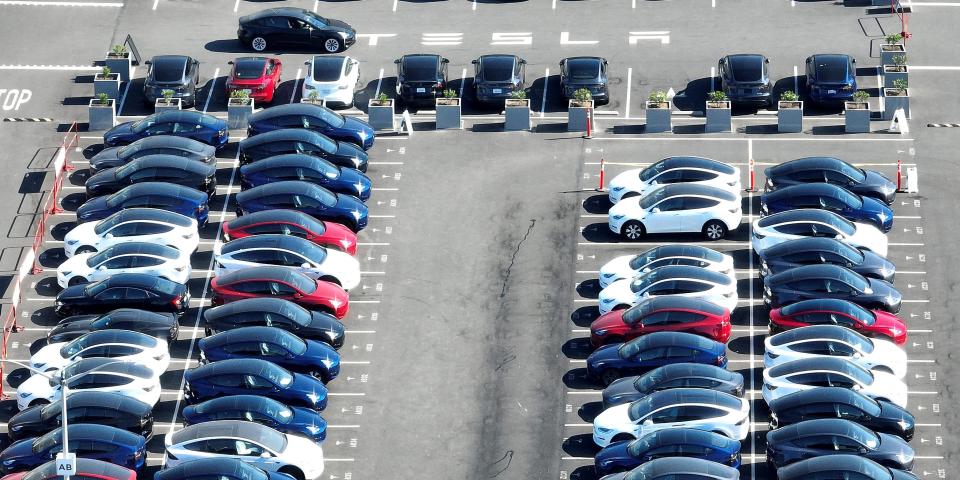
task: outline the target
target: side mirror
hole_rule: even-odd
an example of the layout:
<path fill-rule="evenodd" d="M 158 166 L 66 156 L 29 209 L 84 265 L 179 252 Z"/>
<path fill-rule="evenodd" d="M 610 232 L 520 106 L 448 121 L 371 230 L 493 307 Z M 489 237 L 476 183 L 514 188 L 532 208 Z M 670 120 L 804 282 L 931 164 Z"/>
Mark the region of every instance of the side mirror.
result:
<path fill-rule="evenodd" d="M 271 457 L 270 453 L 266 452 L 262 452 L 260 456 L 260 458 L 269 458 Z"/>
<path fill-rule="evenodd" d="M 653 423 L 652 419 L 648 418 L 644 420 L 642 424 L 645 426 L 649 426 L 653 425 Z"/>
<path fill-rule="evenodd" d="M 524 59 L 521 59 L 520 62 L 520 63 L 524 65 L 528 62 Z"/>
<path fill-rule="evenodd" d="M 231 61 L 226 62 L 229 64 L 227 65 L 234 65 L 234 61 L 231 60 Z"/>
<path fill-rule="evenodd" d="M 101 265 L 97 267 L 98 272 L 99 271 L 105 271 L 107 266 Z"/>
<path fill-rule="evenodd" d="M 651 210 L 652 213 L 660 213 L 661 210 L 657 207 L 656 207 Z"/>
<path fill-rule="evenodd" d="M 856 60 L 857 59 L 853 59 L 851 60 L 853 64 L 856 64 L 857 63 Z"/>
<path fill-rule="evenodd" d="M 769 64 L 769 59 L 767 58 L 765 58 L 764 63 Z"/>
<path fill-rule="evenodd" d="M 304 65 L 309 66 L 311 65 L 311 62 L 310 61 L 306 61 L 305 60 Z"/>
<path fill-rule="evenodd" d="M 301 299 L 303 296 L 301 293 L 297 292 L 295 294 L 294 292 L 293 298 L 297 299 Z"/>
<path fill-rule="evenodd" d="M 471 61 L 471 64 L 476 65 L 479 63 L 478 60 L 475 59 Z"/>
<path fill-rule="evenodd" d="M 144 63 L 147 65 L 152 65 L 152 61 L 150 60 L 149 60 Z"/>
<path fill-rule="evenodd" d="M 400 64 L 401 60 L 399 59 L 395 59 L 394 62 L 396 64 Z"/>
<path fill-rule="evenodd" d="M 104 237 L 107 239 L 111 239 L 115 237 L 114 236 L 113 234 L 108 232 L 109 233 L 106 233 Z"/>
<path fill-rule="evenodd" d="M 449 61 L 447 58 L 442 58 L 442 63 L 446 64 L 450 62 Z"/>
<path fill-rule="evenodd" d="M 310 264 L 305 262 L 301 264 L 301 268 L 306 269 L 312 268 Z"/>

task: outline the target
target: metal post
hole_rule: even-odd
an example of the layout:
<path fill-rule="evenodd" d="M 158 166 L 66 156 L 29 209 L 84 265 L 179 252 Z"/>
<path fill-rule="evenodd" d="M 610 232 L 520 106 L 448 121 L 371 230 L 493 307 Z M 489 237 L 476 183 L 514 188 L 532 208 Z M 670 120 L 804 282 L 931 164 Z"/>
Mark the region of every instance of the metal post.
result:
<path fill-rule="evenodd" d="M 68 392 L 67 379 L 62 375 L 60 375 L 61 401 L 61 416 L 62 444 L 61 455 L 64 460 L 67 460 L 69 445 L 68 440 L 67 399 Z M 69 480 L 70 478 L 69 472 L 62 474 L 63 480 Z"/>

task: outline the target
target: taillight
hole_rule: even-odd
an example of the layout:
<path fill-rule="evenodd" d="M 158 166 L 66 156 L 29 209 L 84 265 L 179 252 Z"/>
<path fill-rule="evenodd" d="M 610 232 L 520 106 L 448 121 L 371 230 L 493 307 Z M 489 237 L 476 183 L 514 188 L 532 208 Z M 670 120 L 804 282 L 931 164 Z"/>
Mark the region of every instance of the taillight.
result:
<path fill-rule="evenodd" d="M 177 296 L 179 297 L 175 297 L 171 302 L 171 304 L 175 307 L 180 307 L 182 304 L 182 296 Z"/>
<path fill-rule="evenodd" d="M 439 81 L 436 87 L 436 88 L 442 90 L 444 87 L 444 83 Z"/>

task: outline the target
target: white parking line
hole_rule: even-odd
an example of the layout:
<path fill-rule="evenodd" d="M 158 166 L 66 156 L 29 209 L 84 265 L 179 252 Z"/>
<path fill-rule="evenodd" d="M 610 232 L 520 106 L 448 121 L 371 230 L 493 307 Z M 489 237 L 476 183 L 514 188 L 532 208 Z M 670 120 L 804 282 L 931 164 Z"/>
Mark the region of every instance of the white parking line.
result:
<path fill-rule="evenodd" d="M 461 75 L 461 81 L 459 91 L 459 96 L 462 100 L 463 96 L 463 92 L 467 73 L 467 69 L 463 67 Z M 474 3 L 474 9 L 476 9 L 476 1 L 474 0 L 473 5 Z"/>
<path fill-rule="evenodd" d="M 78 70 L 83 71 L 98 71 L 102 70 L 102 67 L 77 65 L 20 65 L 2 64 L 0 66 L 0 70 L 39 70 L 62 71 L 74 71 Z"/>
<path fill-rule="evenodd" d="M 118 2 L 84 2 L 62 1 L 36 1 L 14 0 L 0 0 L 0 6 L 49 6 L 72 7 L 106 7 L 121 8 L 125 4 Z"/>
<path fill-rule="evenodd" d="M 300 79 L 302 72 L 302 68 L 298 68 L 290 99 L 290 103 L 293 103 L 295 97 L 298 90 L 298 87 Z"/>
<path fill-rule="evenodd" d="M 379 74 L 377 84 L 375 91 L 374 98 L 378 97 L 380 93 L 382 81 L 384 73 L 384 69 L 382 67 L 379 71 Z"/>
<path fill-rule="evenodd" d="M 627 74 L 627 81 L 626 79 L 627 87 L 626 99 L 625 110 L 625 118 L 628 119 L 630 118 L 630 114 L 631 102 L 630 104 L 632 85 L 632 67 L 628 67 Z M 635 8 L 635 0 L 634 0 L 634 4 L 633 8 Z"/>
<path fill-rule="evenodd" d="M 550 72 L 550 68 L 546 68 L 544 77 L 544 81 L 542 99 L 540 115 L 540 118 L 544 118 L 545 112 L 546 103 L 548 86 Z M 554 0 L 554 10 L 556 7 L 556 0 Z"/>
<path fill-rule="evenodd" d="M 117 113 L 118 115 L 122 113 L 123 106 L 127 97 L 130 87 L 133 83 L 133 81 L 128 81 L 125 86 L 124 91 L 117 106 Z M 135 78 L 135 71 L 137 67 L 132 67 L 130 73 L 130 77 L 131 79 Z"/>
<path fill-rule="evenodd" d="M 235 3 L 233 10 L 234 14 L 235 13 L 238 11 L 239 3 L 240 5 L 240 0 L 236 0 Z"/>
<path fill-rule="evenodd" d="M 659 246 L 664 244 L 664 242 L 578 242 L 578 245 L 585 246 L 613 246 L 625 248 L 652 246 Z M 735 242 L 683 242 L 688 245 L 713 246 L 722 247 L 747 246 L 750 242 L 747 241 Z"/>

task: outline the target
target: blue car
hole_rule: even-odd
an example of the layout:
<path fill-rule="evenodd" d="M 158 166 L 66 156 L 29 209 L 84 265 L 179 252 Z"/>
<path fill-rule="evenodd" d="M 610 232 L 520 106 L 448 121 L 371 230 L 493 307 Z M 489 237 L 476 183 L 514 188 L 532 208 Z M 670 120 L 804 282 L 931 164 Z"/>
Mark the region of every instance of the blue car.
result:
<path fill-rule="evenodd" d="M 346 226 L 356 233 L 367 226 L 368 216 L 367 206 L 358 198 L 354 196 L 334 193 L 320 186 L 305 181 L 283 181 L 263 185 L 241 192 L 236 196 L 238 216 L 265 210 L 284 209 L 296 210 L 322 220 L 329 220 Z"/>
<path fill-rule="evenodd" d="M 336 165 L 366 171 L 368 164 L 368 155 L 364 150 L 349 142 L 339 142 L 317 132 L 300 128 L 289 128 L 272 131 L 244 139 L 240 143 L 240 155 L 239 160 L 241 165 L 279 155 L 291 153 L 301 153 L 321 157 Z"/>
<path fill-rule="evenodd" d="M 602 381 L 605 386 L 626 375 L 638 375 L 660 366 L 676 363 L 697 363 L 717 366 L 723 368 L 727 365 L 726 345 L 698 335 L 682 332 L 654 332 L 625 343 L 618 343 L 602 346 L 589 355 L 587 362 L 588 373 L 591 377 Z"/>
<path fill-rule="evenodd" d="M 229 133 L 226 121 L 213 116 L 194 111 L 178 110 L 169 110 L 150 115 L 141 120 L 119 124 L 104 133 L 103 137 L 105 146 L 110 147 L 126 145 L 144 138 L 161 135 L 170 135 L 192 139 L 215 147 L 219 149 L 229 142 Z"/>
<path fill-rule="evenodd" d="M 776 477 L 780 480 L 842 479 L 899 480 L 917 480 L 919 477 L 909 472 L 883 466 L 869 459 L 853 454 L 839 454 L 835 455 L 821 456 L 801 461 L 776 470 Z"/>
<path fill-rule="evenodd" d="M 695 457 L 737 468 L 741 465 L 741 442 L 720 434 L 703 430 L 687 428 L 667 428 L 650 433 L 638 439 L 612 443 L 595 455 L 595 468 L 598 474 L 603 475 L 630 470 L 646 462 L 663 457 Z"/>
<path fill-rule="evenodd" d="M 375 132 L 368 122 L 352 117 L 341 115 L 324 106 L 304 103 L 290 103 L 264 109 L 252 115 L 249 120 L 248 133 L 250 137 L 263 133 L 280 129 L 291 128 L 302 128 L 315 131 L 341 142 L 350 142 L 368 151 L 373 145 Z"/>
<path fill-rule="evenodd" d="M 840 54 L 818 54 L 806 58 L 806 83 L 810 99 L 816 102 L 836 102 L 852 100 L 853 94 L 857 89 L 855 59 L 848 55 Z"/>
<path fill-rule="evenodd" d="M 292 476 L 285 473 L 265 470 L 246 462 L 234 458 L 213 456 L 215 457 L 203 458 L 183 462 L 175 466 L 162 469 L 154 474 L 153 480 L 189 480 L 206 479 L 229 480 L 295 480 Z"/>
<path fill-rule="evenodd" d="M 740 470 L 704 459 L 683 457 L 664 457 L 647 462 L 629 472 L 622 472 L 603 477 L 603 480 L 713 480 L 740 480 Z"/>
<path fill-rule="evenodd" d="M 240 169 L 241 185 L 243 189 L 247 189 L 274 182 L 299 180 L 314 183 L 328 189 L 333 192 L 356 196 L 365 202 L 370 198 L 372 183 L 369 177 L 355 169 L 337 166 L 321 158 L 304 154 L 286 154 L 268 158 L 245 165 Z"/>
<path fill-rule="evenodd" d="M 327 422 L 314 410 L 302 407 L 290 407 L 278 401 L 260 395 L 232 395 L 211 399 L 196 405 L 187 406 L 182 413 L 185 425 L 221 420 L 243 420 L 256 422 L 270 427 L 282 432 L 305 436 L 320 444 L 326 437 Z"/>
<path fill-rule="evenodd" d="M 68 426 L 69 451 L 78 457 L 99 460 L 122 466 L 133 470 L 137 470 L 144 466 L 146 455 L 146 438 L 115 427 L 96 424 L 76 424 Z M 31 470 L 47 462 L 62 450 L 62 429 L 57 428 L 42 436 L 16 441 L 0 453 L 0 472 L 8 474 L 13 472 Z"/>
<path fill-rule="evenodd" d="M 77 213 L 78 223 L 104 219 L 119 211 L 131 208 L 156 208 L 195 218 L 200 226 L 206 225 L 209 214 L 208 195 L 192 188 L 163 182 L 145 182 L 128 186 L 114 194 L 90 199 L 78 208 Z"/>
<path fill-rule="evenodd" d="M 244 358 L 242 359 L 230 359 L 209 363 L 187 371 L 185 375 L 184 398 L 190 404 L 196 403 L 226 395 L 252 394 L 265 396 L 293 406 L 302 406 L 321 411 L 327 406 L 327 389 L 321 381 L 308 375 L 293 373 L 271 362 L 259 359 Z"/>
<path fill-rule="evenodd" d="M 201 339 L 198 345 L 201 352 L 201 362 L 223 360 L 233 358 L 258 358 L 270 361 L 282 367 L 296 372 L 308 374 L 327 383 L 339 375 L 340 365 L 340 355 L 328 344 L 313 340 L 304 340 L 289 332 L 280 328 L 261 326 L 252 326 L 234 329 Z"/>
<path fill-rule="evenodd" d="M 849 220 L 868 223 L 872 224 L 884 232 L 890 231 L 893 223 L 893 212 L 885 203 L 874 198 L 857 195 L 842 187 L 826 183 L 809 183 L 790 186 L 763 194 L 761 198 L 761 214 L 765 215 L 790 210 L 805 208 L 818 208 L 833 212 Z"/>

